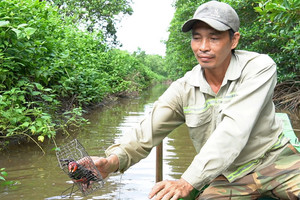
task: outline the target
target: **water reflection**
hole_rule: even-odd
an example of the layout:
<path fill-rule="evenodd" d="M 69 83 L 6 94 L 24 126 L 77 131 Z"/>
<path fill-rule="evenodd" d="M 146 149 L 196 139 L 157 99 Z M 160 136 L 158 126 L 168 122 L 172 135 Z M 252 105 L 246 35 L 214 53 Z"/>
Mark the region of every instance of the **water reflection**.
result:
<path fill-rule="evenodd" d="M 165 90 L 167 86 L 158 86 L 148 91 L 138 98 L 134 99 L 124 99 L 118 104 L 104 108 L 101 112 L 96 111 L 92 113 L 90 113 L 88 117 L 92 123 L 88 128 L 90 130 L 88 134 L 82 134 L 77 138 L 81 141 L 85 141 L 89 140 L 86 136 L 90 138 L 106 138 L 102 141 L 106 143 L 102 145 L 103 149 L 97 151 L 98 144 L 92 145 L 93 141 L 88 141 L 89 145 L 97 148 L 92 149 L 86 149 L 90 152 L 94 152 L 94 155 L 101 155 L 106 148 L 121 137 L 127 130 L 141 121 L 145 114 L 149 112 L 152 109 L 153 103 L 157 98 Z M 129 169 L 123 175 L 119 174 L 115 174 L 108 178 L 104 187 L 100 192 L 96 192 L 100 195 L 92 198 L 103 199 L 147 199 L 148 194 L 154 184 L 155 178 L 155 151 L 154 149 L 147 158 Z"/>
<path fill-rule="evenodd" d="M 0 200 L 17 199 L 62 199 L 61 194 L 64 190 L 72 186 L 67 176 L 59 169 L 54 150 L 50 150 L 55 146 L 51 143 L 42 145 L 47 154 L 44 157 L 37 146 L 32 143 L 19 146 L 11 146 L 7 151 L 1 152 L 0 163 L 0 168 L 4 167 L 8 173 L 8 180 L 18 180 L 20 184 L 7 188 L 0 187 Z M 108 146 L 112 144 L 130 127 L 141 120 L 145 113 L 150 111 L 154 102 L 168 86 L 160 85 L 144 92 L 139 98 L 131 99 L 125 99 L 113 105 L 105 106 L 90 113 L 86 116 L 91 122 L 91 124 L 68 138 L 57 138 L 58 145 L 62 145 L 74 138 L 78 139 L 90 155 L 95 155 L 104 156 L 104 151 Z M 155 157 L 152 151 L 149 157 L 129 170 L 124 175 L 118 174 L 114 174 L 106 180 L 105 187 L 98 191 L 87 197 L 82 197 L 80 192 L 76 192 L 72 199 L 146 199 L 155 179 Z"/>
<path fill-rule="evenodd" d="M 168 136 L 167 141 L 167 145 L 163 145 L 166 152 L 164 156 L 164 160 L 167 166 L 170 166 L 170 171 L 164 172 L 165 174 L 166 172 L 168 176 L 170 176 L 174 179 L 179 179 L 184 171 L 186 170 L 189 165 L 192 161 L 196 153 L 191 140 L 190 139 L 188 131 L 186 126 L 182 125 L 175 130 Z"/>
<path fill-rule="evenodd" d="M 55 146 L 50 143 L 43 146 L 47 153 L 44 157 L 36 144 L 32 144 L 10 147 L 9 151 L 1 152 L 0 161 L 0 168 L 4 167 L 8 173 L 8 180 L 17 180 L 21 183 L 9 188 L 0 188 L 0 200 L 21 199 L 30 199 L 34 200 L 47 199 L 61 199 L 61 192 L 71 186 L 69 179 L 59 168 L 55 154 L 51 149 Z M 118 139 L 133 125 L 137 123 L 143 118 L 144 114 L 150 111 L 154 101 L 163 93 L 167 87 L 166 85 L 159 85 L 149 90 L 145 91 L 139 98 L 131 99 L 124 99 L 112 105 L 106 106 L 89 113 L 86 117 L 90 120 L 91 124 L 68 138 L 58 138 L 57 142 L 59 145 L 76 138 L 80 141 L 90 155 L 104 156 L 104 150 Z M 86 197 L 82 197 L 80 192 L 76 192 L 72 199 L 119 199 L 123 200 L 130 199 L 147 199 L 148 194 L 153 186 L 155 181 L 155 150 L 153 150 L 149 156 L 131 168 L 123 174 L 114 174 L 107 179 L 104 187 L 100 190 Z M 186 126 L 183 125 L 171 133 L 164 141 L 163 154 L 164 154 L 163 171 L 164 179 L 178 179 L 189 165 L 195 155 L 195 151 L 192 144 Z M 299 117 L 292 114 L 290 116 L 293 121 L 294 128 L 300 129 Z"/>

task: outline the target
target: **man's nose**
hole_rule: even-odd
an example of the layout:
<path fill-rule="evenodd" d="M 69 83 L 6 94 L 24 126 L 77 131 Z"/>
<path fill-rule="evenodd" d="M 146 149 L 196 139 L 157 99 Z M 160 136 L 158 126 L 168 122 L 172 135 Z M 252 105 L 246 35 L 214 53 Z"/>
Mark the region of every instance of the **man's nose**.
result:
<path fill-rule="evenodd" d="M 210 46 L 209 41 L 208 39 L 202 39 L 200 42 L 199 46 L 199 50 L 203 52 L 206 52 L 210 50 Z"/>

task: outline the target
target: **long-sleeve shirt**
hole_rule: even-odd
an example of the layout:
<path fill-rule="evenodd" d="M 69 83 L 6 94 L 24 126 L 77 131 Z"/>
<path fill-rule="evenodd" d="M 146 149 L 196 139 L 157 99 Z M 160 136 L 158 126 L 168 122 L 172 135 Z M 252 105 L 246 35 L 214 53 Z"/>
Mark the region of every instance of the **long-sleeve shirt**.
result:
<path fill-rule="evenodd" d="M 255 170 L 266 166 L 274 161 L 288 141 L 283 135 L 280 120 L 275 117 L 275 107 L 272 101 L 273 90 L 276 84 L 276 64 L 269 56 L 247 51 L 236 51 L 232 56 L 220 89 L 217 94 L 213 92 L 205 78 L 203 70 L 200 65 L 196 66 L 183 77 L 175 81 L 155 103 L 152 111 L 134 128 L 120 139 L 120 143 L 110 146 L 106 151 L 107 156 L 113 154 L 117 155 L 120 161 L 119 170 L 123 172 L 141 159 L 146 157 L 154 146 L 158 145 L 171 131 L 185 122 L 197 154 L 187 170 L 181 176 L 196 189 L 200 189 L 219 175 L 224 175 L 231 182 Z"/>

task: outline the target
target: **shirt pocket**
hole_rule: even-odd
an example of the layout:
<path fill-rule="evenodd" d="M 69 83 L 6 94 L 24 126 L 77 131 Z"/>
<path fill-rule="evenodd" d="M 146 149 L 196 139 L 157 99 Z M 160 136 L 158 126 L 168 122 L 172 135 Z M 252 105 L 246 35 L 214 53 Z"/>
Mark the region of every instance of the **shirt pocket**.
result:
<path fill-rule="evenodd" d="M 192 114 L 188 114 L 185 116 L 186 120 L 186 125 L 191 128 L 199 127 L 211 121 L 212 117 L 211 109 L 208 109 L 204 111 L 204 112 Z"/>
<path fill-rule="evenodd" d="M 186 115 L 186 125 L 187 125 L 189 129 L 189 133 L 194 146 L 197 153 L 198 153 L 205 143 L 210 135 L 212 131 L 212 122 L 211 124 L 212 116 L 211 109 L 209 109 L 205 111 L 204 112 L 191 114 Z"/>

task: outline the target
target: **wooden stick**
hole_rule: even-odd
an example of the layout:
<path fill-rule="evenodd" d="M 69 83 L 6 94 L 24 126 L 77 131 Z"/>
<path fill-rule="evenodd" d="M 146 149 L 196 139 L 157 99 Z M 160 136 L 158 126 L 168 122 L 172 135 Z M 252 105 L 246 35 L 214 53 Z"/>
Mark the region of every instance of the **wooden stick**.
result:
<path fill-rule="evenodd" d="M 156 182 L 158 182 L 162 181 L 163 177 L 163 146 L 162 141 L 156 148 Z"/>

